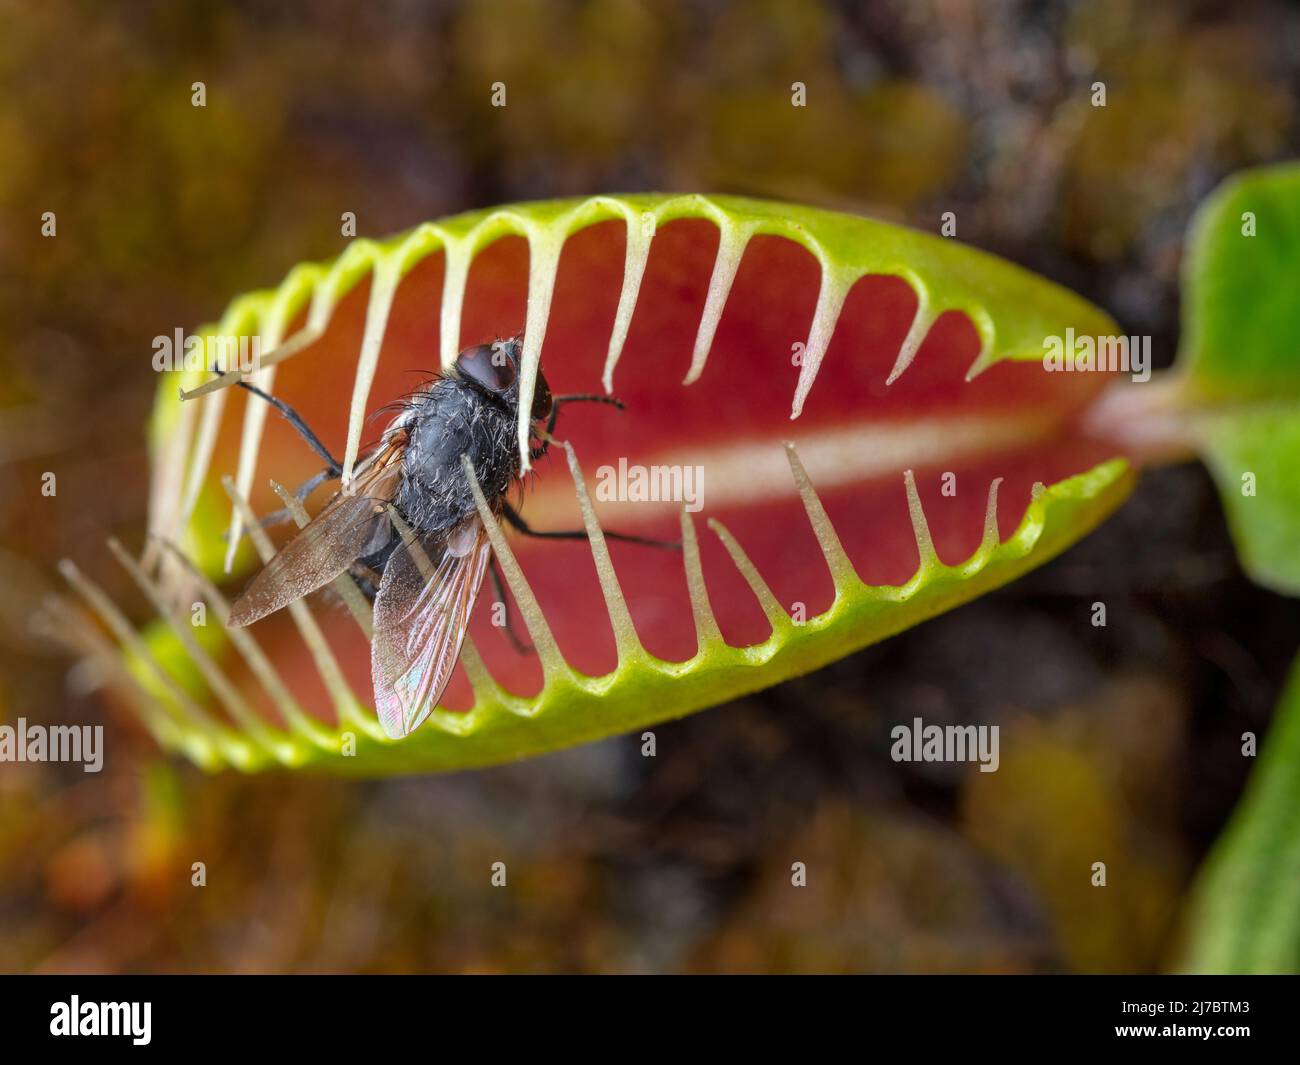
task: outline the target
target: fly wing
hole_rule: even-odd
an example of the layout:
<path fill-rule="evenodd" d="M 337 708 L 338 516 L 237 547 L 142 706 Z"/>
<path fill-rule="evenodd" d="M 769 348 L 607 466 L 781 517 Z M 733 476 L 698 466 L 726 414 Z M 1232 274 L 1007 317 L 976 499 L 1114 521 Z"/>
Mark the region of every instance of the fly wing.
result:
<path fill-rule="evenodd" d="M 490 555 L 490 542 L 477 515 L 466 520 L 445 539 L 426 536 L 399 545 L 386 564 L 375 604 L 372 650 L 372 673 L 377 713 L 387 736 L 398 739 L 412 733 L 434 709 L 449 680 L 459 654 Z"/>
<path fill-rule="evenodd" d="M 354 480 L 350 490 L 338 494 L 278 552 L 232 605 L 228 624 L 236 627 L 248 625 L 331 582 L 356 560 L 384 546 L 392 532 L 386 504 L 396 490 L 401 469 L 400 450 L 391 445 L 377 455 Z"/>

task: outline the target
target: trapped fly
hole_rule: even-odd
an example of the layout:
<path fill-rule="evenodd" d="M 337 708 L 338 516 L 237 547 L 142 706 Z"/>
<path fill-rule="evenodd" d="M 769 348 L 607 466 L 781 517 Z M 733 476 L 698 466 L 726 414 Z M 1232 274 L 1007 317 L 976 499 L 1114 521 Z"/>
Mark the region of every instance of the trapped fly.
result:
<path fill-rule="evenodd" d="M 378 446 L 358 463 L 353 480 L 279 551 L 233 604 L 228 624 L 243 627 L 351 572 L 375 603 L 371 661 L 376 711 L 387 735 L 396 739 L 411 734 L 437 705 L 455 666 L 492 551 L 460 456 L 468 455 L 491 511 L 521 532 L 549 538 L 585 538 L 583 531 L 535 532 L 506 500 L 510 490 L 520 484 L 520 459 L 516 441 L 522 336 L 511 339 L 469 347 L 459 354 L 453 366 L 413 393 L 384 433 Z M 612 397 L 588 394 L 553 396 L 539 369 L 530 413 L 534 459 L 545 454 L 562 405 L 580 400 L 622 405 Z M 329 465 L 297 492 L 303 498 L 322 481 L 341 476 L 341 466 L 295 412 L 283 402 L 244 385 L 276 407 Z M 607 532 L 606 537 L 668 547 L 678 545 Z M 406 541 L 391 516 L 394 510 L 410 531 Z"/>

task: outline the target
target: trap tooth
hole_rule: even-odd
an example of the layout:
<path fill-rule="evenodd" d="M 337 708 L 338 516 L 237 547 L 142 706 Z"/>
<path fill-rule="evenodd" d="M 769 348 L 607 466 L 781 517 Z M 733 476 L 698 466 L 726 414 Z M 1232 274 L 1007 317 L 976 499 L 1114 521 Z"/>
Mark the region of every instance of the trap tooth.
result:
<path fill-rule="evenodd" d="M 918 575 L 939 564 L 917 488 L 913 471 L 909 469 L 904 471 L 904 477 L 909 513 L 919 554 Z"/>
<path fill-rule="evenodd" d="M 626 248 L 623 281 L 602 376 L 602 383 L 607 394 L 613 390 L 613 374 L 622 352 L 638 297 L 656 228 L 656 216 L 651 212 L 639 213 L 612 200 L 626 217 Z"/>
<path fill-rule="evenodd" d="M 291 734 L 308 737 L 320 746 L 332 747 L 326 738 L 329 734 L 319 723 L 305 714 L 249 631 L 244 628 L 227 628 L 226 633 L 255 677 L 270 697 L 274 706 Z M 223 626 L 227 624 L 231 605 L 220 591 L 173 542 L 163 542 L 161 546 L 184 567 L 200 588 L 205 598 L 213 608 Z M 290 745 L 286 751 L 276 755 L 287 764 L 297 760 L 293 753 L 298 750 Z"/>
<path fill-rule="evenodd" d="M 490 703 L 500 703 L 502 694 L 499 686 L 467 632 L 462 643 L 460 662 L 470 683 L 474 698 L 474 707 L 480 707 Z M 436 713 L 429 718 L 437 725 L 441 725 L 441 718 Z M 466 717 L 462 712 L 458 717 Z"/>
<path fill-rule="evenodd" d="M 739 227 L 729 221 L 719 211 L 717 219 L 720 233 L 717 253 L 706 296 L 705 304 L 694 343 L 690 367 L 682 383 L 687 386 L 698 380 L 704 369 L 722 313 L 728 298 L 746 247 L 753 232 L 753 227 Z"/>
<path fill-rule="evenodd" d="M 162 593 L 114 537 L 107 541 L 110 550 L 176 637 L 218 701 L 230 715 L 240 731 L 238 740 L 225 734 L 229 730 L 221 729 L 223 746 L 230 761 L 238 767 L 245 768 L 251 763 L 252 747 L 260 748 L 262 752 L 287 752 L 283 737 L 277 738 L 198 642 L 188 621 L 179 620 Z"/>
<path fill-rule="evenodd" d="M 463 304 L 468 282 L 468 275 L 474 251 L 470 238 L 454 238 L 449 234 L 444 237 L 444 279 L 440 313 L 439 364 L 444 371 L 453 365 L 458 354 Z"/>
<path fill-rule="evenodd" d="M 182 403 L 178 412 L 175 440 L 155 455 L 156 466 L 153 475 L 148 504 L 147 531 L 155 536 L 177 539 L 181 527 L 178 520 L 183 483 L 198 413 L 197 406 L 192 403 Z M 145 557 L 145 565 L 151 568 L 155 561 L 153 541 L 149 542 Z"/>
<path fill-rule="evenodd" d="M 720 539 L 735 565 L 749 585 L 774 631 L 788 627 L 790 620 L 788 615 L 739 543 L 720 521 L 710 518 L 707 524 Z"/>
<path fill-rule="evenodd" d="M 518 435 L 521 458 L 521 473 L 527 473 L 531 468 L 529 437 L 531 433 L 531 410 L 543 343 L 548 322 L 555 279 L 564 238 L 562 230 L 533 226 L 528 228 L 529 259 L 528 297 L 519 383 Z"/>
<path fill-rule="evenodd" d="M 342 480 L 345 485 L 351 481 L 353 468 L 359 454 L 367 407 L 393 299 L 400 280 L 401 257 L 397 254 L 382 255 L 377 254 L 375 258 L 369 299 L 367 304 L 363 336 L 354 378 L 354 385 L 350 402 L 347 438 L 342 466 Z"/>
<path fill-rule="evenodd" d="M 308 322 L 309 327 L 326 327 L 337 302 L 363 279 L 370 277 L 371 287 L 366 308 L 366 322 L 350 406 L 348 438 L 343 465 L 343 480 L 345 484 L 350 480 L 360 443 L 361 424 L 364 420 L 364 408 L 382 340 L 392 296 L 399 279 L 396 256 L 386 253 L 378 242 L 361 237 L 351 242 L 319 283 Z"/>
<path fill-rule="evenodd" d="M 291 337 L 261 355 L 259 362 L 263 369 L 273 367 L 295 355 L 318 340 L 324 335 L 333 306 L 329 298 L 320 298 L 312 306 L 308 323 Z M 232 386 L 244 379 L 244 374 L 236 370 L 222 373 L 189 391 L 181 390 L 180 397 L 181 401 L 189 401 Z M 322 319 L 314 325 L 312 319 Z"/>
<path fill-rule="evenodd" d="M 845 299 L 857 276 L 836 268 L 819 248 L 817 254 L 821 267 L 821 284 L 808 339 L 801 360 L 800 371 L 792 407 L 791 419 L 798 418 L 822 363 Z"/>
<path fill-rule="evenodd" d="M 564 446 L 589 542 L 614 635 L 620 667 L 634 658 L 644 656 L 644 650 L 634 626 L 627 604 L 611 560 L 605 537 L 596 517 L 574 449 L 567 441 Z"/>
<path fill-rule="evenodd" d="M 697 635 L 697 653 L 702 654 L 710 647 L 722 644 L 723 640 L 711 607 L 703 575 L 697 537 L 693 521 L 684 506 L 680 512 L 680 519 L 683 561 Z"/>
<path fill-rule="evenodd" d="M 812 485 L 793 443 L 786 442 L 785 447 L 793 478 L 805 510 L 829 569 L 838 595 L 846 592 L 850 587 L 859 583 L 858 577 L 824 508 Z"/>
<path fill-rule="evenodd" d="M 335 578 L 331 585 L 333 591 L 338 594 L 368 641 L 373 637 L 372 610 L 354 579 L 349 572 L 345 571 Z M 269 484 L 280 498 L 296 524 L 300 529 L 306 526 L 311 519 L 301 501 L 276 481 L 272 480 Z"/>
<path fill-rule="evenodd" d="M 377 738 L 384 735 L 377 721 L 362 713 L 357 699 L 348 686 L 338 663 L 304 599 L 298 599 L 286 605 L 308 649 L 318 672 L 335 708 L 339 725 L 346 723 L 360 729 Z M 229 476 L 224 476 L 221 484 L 240 513 L 255 547 L 264 564 L 269 563 L 276 552 L 247 501 L 237 490 Z"/>
<path fill-rule="evenodd" d="M 270 404 L 259 402 L 247 402 L 245 406 L 235 480 L 236 486 L 242 495 L 247 496 L 251 488 Z M 227 547 L 223 562 L 223 569 L 228 574 L 232 572 L 234 560 L 243 534 L 242 519 L 238 511 L 232 508 Z M 252 382 L 268 395 L 272 395 L 275 381 L 275 366 L 261 369 Z"/>
<path fill-rule="evenodd" d="M 466 473 L 480 516 L 490 539 L 494 553 L 518 606 L 543 669 L 544 686 L 561 677 L 572 678 L 573 674 L 562 654 L 534 594 L 514 556 L 495 516 L 487 503 L 468 455 L 461 455 L 461 464 Z"/>
<path fill-rule="evenodd" d="M 320 282 L 326 270 L 311 263 L 295 268 L 276 292 L 271 306 L 264 317 L 260 334 L 265 348 L 251 382 L 269 395 L 273 393 L 277 365 L 324 334 L 324 324 L 312 326 L 312 315 L 327 315 L 328 309 L 322 297 Z M 246 402 L 244 408 L 235 481 L 239 492 L 247 498 L 252 486 L 269 411 L 269 404 Z M 227 548 L 223 563 L 225 572 L 230 574 L 243 531 L 240 515 L 232 509 Z M 308 320 L 301 329 L 286 341 L 284 335 L 292 316 L 303 303 L 309 304 Z M 318 306 L 326 307 L 322 313 L 315 310 Z"/>
<path fill-rule="evenodd" d="M 917 278 L 907 278 L 910 286 L 915 291 L 918 301 L 913 320 L 898 352 L 895 363 L 886 380 L 886 385 L 892 385 L 912 363 L 935 320 L 935 315 L 930 306 L 929 295 L 925 285 Z"/>
<path fill-rule="evenodd" d="M 180 390 L 179 399 L 183 402 L 190 402 L 226 389 L 243 379 L 242 371 L 235 370 L 229 370 L 219 374 L 215 377 L 188 391 Z"/>
<path fill-rule="evenodd" d="M 388 516 L 402 540 L 404 546 L 411 556 L 426 583 L 432 581 L 436 574 L 436 568 L 412 530 L 392 503 L 388 503 L 385 508 Z"/>
<path fill-rule="evenodd" d="M 975 555 L 980 558 L 982 567 L 984 560 L 1000 545 L 1000 535 L 997 517 L 998 493 L 1003 478 L 998 477 L 991 482 L 989 490 L 984 523 L 984 531 L 981 544 Z"/>
<path fill-rule="evenodd" d="M 173 740 L 198 764 L 209 769 L 219 768 L 222 760 L 216 741 L 216 726 L 206 711 L 193 700 L 157 659 L 127 619 L 102 589 L 85 575 L 69 560 L 59 562 L 60 573 L 106 625 L 123 648 L 146 666 L 172 697 L 172 701 L 161 703 L 170 717 L 163 718 L 151 699 L 142 700 L 141 706 L 150 708 L 153 712 L 146 711 L 146 720 L 154 721 L 154 728 L 161 733 L 170 733 Z"/>
<path fill-rule="evenodd" d="M 182 529 L 188 527 L 201 490 L 211 468 L 220 427 L 229 395 L 224 387 L 199 398 L 198 405 L 202 409 L 198 432 L 190 459 L 190 467 L 175 522 L 167 531 L 168 539 L 179 539 Z M 215 343 L 239 351 L 239 338 L 256 335 L 264 318 L 260 299 L 255 293 L 236 300 L 228 309 L 215 329 L 203 335 L 204 363 L 210 364 L 209 351 Z M 233 384 L 242 379 L 242 374 L 236 373 L 229 384 Z M 229 374 L 222 374 L 219 379 L 224 379 Z"/>
<path fill-rule="evenodd" d="M 182 496 L 182 502 L 177 512 L 175 532 L 188 526 L 201 489 L 211 467 L 221 423 L 229 393 L 224 390 L 208 396 L 198 402 L 201 409 L 199 426 L 191 458 L 190 468 Z"/>
<path fill-rule="evenodd" d="M 964 377 L 968 383 L 996 362 L 993 354 L 993 342 L 995 327 L 986 310 L 982 306 L 969 309 L 966 313 L 975 327 L 980 339 L 980 349 Z"/>

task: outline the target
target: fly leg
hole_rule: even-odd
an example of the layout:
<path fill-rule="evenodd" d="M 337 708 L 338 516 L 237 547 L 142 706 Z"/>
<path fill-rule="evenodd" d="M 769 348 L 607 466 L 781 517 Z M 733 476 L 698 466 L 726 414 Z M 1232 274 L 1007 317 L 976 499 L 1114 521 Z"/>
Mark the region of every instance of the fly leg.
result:
<path fill-rule="evenodd" d="M 625 409 L 623 402 L 612 395 L 583 393 L 558 395 L 553 398 L 553 405 L 540 446 L 531 450 L 531 458 L 535 460 L 546 454 L 562 407 L 566 404 L 580 402 L 595 402 L 610 405 L 621 411 Z M 532 528 L 513 507 L 506 502 L 503 506 L 503 515 L 508 523 L 519 532 L 537 538 L 587 540 L 586 530 L 537 531 Z M 680 550 L 680 541 L 666 541 L 605 530 L 604 534 L 607 539 L 667 549 Z"/>
<path fill-rule="evenodd" d="M 294 490 L 293 495 L 303 503 L 317 487 L 326 482 L 340 478 L 342 471 L 341 465 L 296 411 L 281 400 L 242 380 L 238 385 L 270 404 L 281 414 L 304 440 L 328 464 L 325 468 Z M 286 523 L 291 519 L 291 511 L 286 507 L 266 514 L 258 521 L 261 527 L 270 527 Z"/>
<path fill-rule="evenodd" d="M 328 468 L 321 471 L 299 486 L 292 493 L 299 502 L 305 502 L 315 489 L 323 483 L 335 479 L 339 476 L 338 471 Z M 277 526 L 288 522 L 292 516 L 292 512 L 287 506 L 268 513 L 259 518 L 258 525 L 264 528 Z"/>
<path fill-rule="evenodd" d="M 290 424 L 313 450 L 326 461 L 328 470 L 334 471 L 333 477 L 341 477 L 341 465 L 295 410 L 281 400 L 246 382 L 240 381 L 237 386 L 244 388 L 273 406 Z"/>
<path fill-rule="evenodd" d="M 625 409 L 624 403 L 617 398 L 609 395 L 584 393 L 558 395 L 553 397 L 552 408 L 540 446 L 529 451 L 531 459 L 536 460 L 547 454 L 551 436 L 556 426 L 561 407 L 566 404 L 578 402 L 595 402 L 612 406 L 621 411 Z"/>
<path fill-rule="evenodd" d="M 585 529 L 573 530 L 549 530 L 543 531 L 533 529 L 511 505 L 503 502 L 502 507 L 502 515 L 509 525 L 524 535 L 545 539 L 584 540 L 589 539 Z M 677 540 L 666 541 L 608 530 L 603 530 L 606 539 L 671 550 L 681 550 L 681 542 Z"/>

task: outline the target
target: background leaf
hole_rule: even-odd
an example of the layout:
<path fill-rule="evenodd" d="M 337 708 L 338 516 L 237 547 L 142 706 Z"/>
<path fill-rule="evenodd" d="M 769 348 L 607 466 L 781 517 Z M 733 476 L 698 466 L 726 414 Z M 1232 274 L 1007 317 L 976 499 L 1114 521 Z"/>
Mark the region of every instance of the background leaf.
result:
<path fill-rule="evenodd" d="M 1198 438 L 1204 459 L 1216 478 L 1244 569 L 1259 583 L 1281 592 L 1300 593 L 1300 553 L 1294 549 L 1300 533 L 1300 475 L 1293 458 L 1300 454 L 1300 301 L 1296 300 L 1295 278 L 1300 274 L 1300 165 L 1292 163 L 1247 171 L 1229 180 L 1203 205 L 1192 224 L 1184 274 L 1184 330 L 1178 368 L 1185 372 L 1185 398 L 1194 408 L 1210 408 L 1199 424 Z M 1255 475 L 1255 496 L 1242 495 L 1243 474 Z"/>
<path fill-rule="evenodd" d="M 1211 419 L 1203 433 L 1203 456 L 1216 480 L 1243 569 L 1259 583 L 1281 592 L 1300 595 L 1300 461 L 1300 405 L 1251 408 Z M 1248 476 L 1254 480 L 1247 495 Z"/>
<path fill-rule="evenodd" d="M 1185 313 L 1180 364 L 1189 374 L 1196 392 L 1213 403 L 1260 399 L 1300 398 L 1300 301 L 1296 300 L 1295 280 L 1300 267 L 1300 164 L 1289 163 L 1245 171 L 1224 183 L 1200 208 L 1191 226 L 1184 272 Z M 1254 236 L 1242 231 L 1253 224 Z"/>
<path fill-rule="evenodd" d="M 1181 967 L 1194 972 L 1289 973 L 1300 967 L 1300 890 L 1300 774 L 1295 770 L 1300 761 L 1300 663 L 1297 659 L 1247 790 L 1201 874 L 1191 913 L 1191 928 Z"/>

